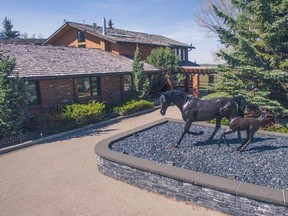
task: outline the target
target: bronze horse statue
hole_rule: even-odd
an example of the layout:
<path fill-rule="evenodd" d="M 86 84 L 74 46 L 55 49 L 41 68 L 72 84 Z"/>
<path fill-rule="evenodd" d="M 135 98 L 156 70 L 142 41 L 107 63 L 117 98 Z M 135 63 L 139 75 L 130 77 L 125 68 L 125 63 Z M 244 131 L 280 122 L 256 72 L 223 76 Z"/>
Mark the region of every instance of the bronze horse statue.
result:
<path fill-rule="evenodd" d="M 219 148 L 222 138 L 224 138 L 225 145 L 229 146 L 229 144 L 226 139 L 225 135 L 233 133 L 237 131 L 238 139 L 241 145 L 234 151 L 240 153 L 246 149 L 249 144 L 253 142 L 253 138 L 256 131 L 257 132 L 261 126 L 261 123 L 267 118 L 270 113 L 270 112 L 265 113 L 267 114 L 263 114 L 258 118 L 244 118 L 239 116 L 233 117 L 229 120 L 229 128 L 224 132 L 223 132 L 218 141 Z M 220 113 L 225 114 L 225 113 L 233 111 L 237 106 L 236 102 L 228 102 L 225 106 L 220 109 Z M 246 139 L 242 141 L 241 135 L 240 131 L 246 131 L 246 135 L 247 135 Z"/>
<path fill-rule="evenodd" d="M 183 138 L 186 133 L 194 135 L 199 135 L 203 134 L 203 131 L 197 132 L 199 133 L 189 131 L 192 123 L 198 121 L 208 121 L 216 118 L 216 126 L 213 132 L 206 142 L 209 143 L 214 137 L 216 133 L 221 127 L 221 121 L 223 117 L 231 118 L 233 114 L 244 117 L 244 113 L 246 105 L 246 101 L 243 96 L 239 96 L 232 98 L 221 97 L 213 99 L 207 100 L 203 100 L 192 96 L 188 96 L 185 92 L 178 90 L 170 90 L 160 95 L 160 104 L 161 108 L 160 111 L 161 115 L 165 115 L 168 107 L 173 103 L 178 107 L 181 112 L 183 120 L 185 121 L 184 130 L 179 140 L 175 145 L 175 148 L 179 146 Z M 219 112 L 221 108 L 225 106 L 229 101 L 236 102 L 237 106 L 236 108 L 236 112 L 234 112 L 223 114 Z"/>

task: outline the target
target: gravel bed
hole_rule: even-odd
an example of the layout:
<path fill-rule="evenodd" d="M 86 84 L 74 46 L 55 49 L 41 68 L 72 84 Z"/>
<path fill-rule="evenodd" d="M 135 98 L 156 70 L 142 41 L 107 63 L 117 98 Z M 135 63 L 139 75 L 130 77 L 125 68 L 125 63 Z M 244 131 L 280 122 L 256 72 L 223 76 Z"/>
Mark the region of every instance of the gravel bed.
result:
<path fill-rule="evenodd" d="M 168 122 L 134 134 L 124 139 L 114 142 L 111 147 L 113 150 L 137 157 L 152 160 L 161 163 L 173 162 L 175 166 L 217 176 L 226 177 L 230 175 L 235 175 L 237 180 L 263 186 L 281 189 L 288 189 L 288 138 L 260 134 L 256 133 L 254 138 L 254 142 L 248 146 L 246 150 L 241 155 L 233 152 L 240 144 L 237 139 L 237 133 L 226 136 L 230 144 L 230 147 L 226 146 L 222 140 L 221 148 L 218 147 L 217 142 L 222 131 L 218 132 L 210 144 L 205 144 L 205 140 L 207 140 L 214 128 L 192 125 L 190 131 L 203 131 L 204 135 L 196 136 L 186 134 L 183 139 L 178 149 L 173 147 L 179 138 L 183 130 L 183 123 Z M 247 137 L 243 132 L 242 137 Z"/>

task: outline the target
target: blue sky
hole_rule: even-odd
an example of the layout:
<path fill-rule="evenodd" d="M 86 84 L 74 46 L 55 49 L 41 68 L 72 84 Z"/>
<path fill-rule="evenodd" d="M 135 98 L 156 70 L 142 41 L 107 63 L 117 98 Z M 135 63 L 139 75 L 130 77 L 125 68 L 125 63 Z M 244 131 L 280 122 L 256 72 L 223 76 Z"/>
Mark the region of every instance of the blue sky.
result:
<path fill-rule="evenodd" d="M 192 44 L 197 48 L 189 53 L 189 60 L 199 63 L 215 63 L 213 53 L 220 47 L 216 38 L 209 38 L 206 32 L 197 25 L 193 20 L 193 10 L 200 6 L 200 0 L 183 0 L 179 1 L 171 0 L 104 0 L 80 0 L 82 1 L 60 0 L 39 1 L 33 0 L 0 0 L 0 14 L 1 24 L 6 15 L 14 25 L 13 29 L 22 33 L 26 32 L 29 36 L 42 34 L 45 38 L 50 36 L 54 32 L 62 25 L 64 20 L 89 24 L 96 23 L 101 26 L 103 16 L 107 19 L 112 19 L 115 28 L 123 29 L 161 35 L 189 44 Z M 2 31 L 2 24 L 0 28 Z"/>

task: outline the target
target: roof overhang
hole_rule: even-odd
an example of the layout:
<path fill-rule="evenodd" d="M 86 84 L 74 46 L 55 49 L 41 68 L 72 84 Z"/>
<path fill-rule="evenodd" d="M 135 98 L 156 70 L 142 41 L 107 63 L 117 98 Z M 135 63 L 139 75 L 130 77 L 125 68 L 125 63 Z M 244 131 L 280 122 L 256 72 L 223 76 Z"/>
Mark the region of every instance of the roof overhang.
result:
<path fill-rule="evenodd" d="M 216 72 L 215 73 L 215 68 L 204 67 L 188 66 L 181 66 L 183 67 L 179 67 L 179 72 L 183 73 L 187 73 L 195 75 L 206 75 L 215 74 Z"/>

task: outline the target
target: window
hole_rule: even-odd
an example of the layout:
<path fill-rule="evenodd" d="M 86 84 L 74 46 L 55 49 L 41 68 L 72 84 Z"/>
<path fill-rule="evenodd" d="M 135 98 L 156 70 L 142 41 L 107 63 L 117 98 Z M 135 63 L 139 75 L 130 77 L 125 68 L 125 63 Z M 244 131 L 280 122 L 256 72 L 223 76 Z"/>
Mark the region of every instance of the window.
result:
<path fill-rule="evenodd" d="M 81 31 L 79 31 L 77 32 L 78 42 L 85 42 L 85 32 Z"/>
<path fill-rule="evenodd" d="M 84 78 L 78 78 L 76 79 L 78 92 L 78 97 L 81 98 L 96 96 L 98 96 L 100 93 L 100 78 L 98 77 L 86 77 Z"/>
<path fill-rule="evenodd" d="M 39 89 L 39 85 L 38 81 L 28 81 L 26 85 L 27 89 L 27 95 L 28 93 L 27 101 L 28 105 L 36 105 L 40 104 L 40 98 Z"/>
<path fill-rule="evenodd" d="M 131 90 L 132 86 L 132 76 L 130 75 L 123 75 L 123 91 L 126 92 Z"/>
<path fill-rule="evenodd" d="M 86 48 L 86 45 L 84 44 L 82 45 L 78 45 L 78 48 Z"/>
<path fill-rule="evenodd" d="M 175 48 L 175 55 L 178 56 L 180 61 L 188 61 L 188 49 L 182 48 Z"/>

